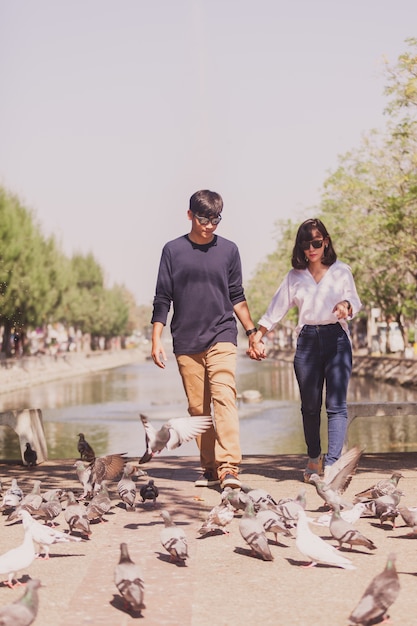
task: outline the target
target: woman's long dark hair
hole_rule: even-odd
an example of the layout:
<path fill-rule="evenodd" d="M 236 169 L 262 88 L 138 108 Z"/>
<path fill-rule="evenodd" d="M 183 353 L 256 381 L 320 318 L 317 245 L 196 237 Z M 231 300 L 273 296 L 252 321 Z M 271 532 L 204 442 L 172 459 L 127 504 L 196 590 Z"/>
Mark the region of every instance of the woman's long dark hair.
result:
<path fill-rule="evenodd" d="M 295 269 L 306 269 L 308 266 L 308 262 L 304 251 L 301 246 L 301 242 L 306 241 L 311 241 L 313 237 L 312 233 L 314 230 L 318 230 L 322 236 L 328 240 L 324 250 L 324 255 L 322 259 L 322 264 L 328 266 L 332 265 L 337 259 L 337 255 L 335 251 L 329 234 L 326 228 L 319 218 L 313 218 L 305 221 L 299 226 L 296 237 L 295 243 L 292 254 L 292 267 Z"/>

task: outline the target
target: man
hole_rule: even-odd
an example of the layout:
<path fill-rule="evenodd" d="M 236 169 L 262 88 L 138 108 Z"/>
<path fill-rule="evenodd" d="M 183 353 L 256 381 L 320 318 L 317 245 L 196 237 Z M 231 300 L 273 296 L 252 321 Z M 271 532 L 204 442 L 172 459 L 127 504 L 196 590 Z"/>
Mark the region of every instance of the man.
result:
<path fill-rule="evenodd" d="M 240 256 L 236 244 L 215 234 L 216 229 L 222 218 L 223 200 L 217 192 L 202 190 L 191 195 L 188 213 L 192 228 L 189 233 L 167 243 L 162 251 L 153 306 L 152 358 L 157 366 L 165 368 L 166 355 L 162 342 L 162 334 L 172 302 L 173 306 L 171 329 L 174 351 L 187 398 L 189 415 L 211 415 L 212 406 L 214 425 L 197 438 L 203 474 L 195 486 L 212 486 L 220 483 L 222 490 L 226 487 L 240 488 L 238 472 L 241 461 L 235 378 L 237 349 L 237 329 L 235 315 L 244 327 L 249 340 L 249 349 L 256 332 L 244 294 Z"/>

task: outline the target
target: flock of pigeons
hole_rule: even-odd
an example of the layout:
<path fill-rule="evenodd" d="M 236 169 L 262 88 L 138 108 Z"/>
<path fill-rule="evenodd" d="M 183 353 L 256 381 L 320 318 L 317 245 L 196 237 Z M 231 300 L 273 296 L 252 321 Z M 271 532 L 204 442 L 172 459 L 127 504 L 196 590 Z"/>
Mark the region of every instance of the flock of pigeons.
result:
<path fill-rule="evenodd" d="M 295 498 L 276 501 L 267 491 L 242 485 L 241 489 L 224 488 L 217 504 L 209 511 L 198 532 L 203 536 L 215 533 L 227 533 L 227 527 L 237 516 L 240 534 L 250 548 L 252 555 L 267 561 L 274 559 L 266 533 L 272 533 L 277 544 L 279 535 L 295 538 L 295 545 L 311 566 L 321 563 L 346 569 L 355 569 L 353 562 L 337 549 L 343 546 L 363 546 L 371 551 L 376 549 L 375 544 L 354 526 L 359 517 L 379 518 L 381 525 L 389 523 L 394 527 L 399 515 L 411 529 L 410 534 L 417 535 L 417 509 L 400 506 L 402 491 L 397 487 L 402 473 L 396 472 L 356 495 L 352 502 L 344 500 L 344 494 L 355 472 L 363 451 L 355 447 L 342 456 L 332 467 L 325 480 L 314 474 L 310 479 L 329 511 L 317 518 L 307 517 L 305 488 Z M 108 482 L 117 480 L 117 494 L 126 511 L 134 511 L 138 494 L 143 503 L 150 500 L 154 506 L 160 493 L 153 479 L 146 479 L 139 488 L 134 479 L 148 475 L 139 466 L 165 448 L 172 449 L 194 438 L 209 426 L 207 418 L 174 418 L 157 430 L 141 415 L 145 433 L 146 451 L 138 462 L 127 461 L 122 453 L 98 457 L 81 432 L 77 446 L 80 457 L 74 467 L 82 489 L 80 494 L 60 489 L 51 489 L 41 494 L 41 482 L 34 479 L 32 491 L 25 496 L 14 477 L 9 488 L 4 491 L 0 508 L 8 523 L 21 522 L 24 530 L 24 542 L 0 555 L 0 573 L 5 579 L 4 584 L 12 588 L 19 584 L 18 574 L 28 568 L 36 557 L 49 558 L 50 545 L 61 542 L 79 542 L 91 537 L 91 523 L 102 521 L 114 504 L 109 495 Z M 400 584 L 395 565 L 397 555 L 390 553 L 387 557 L 385 569 L 372 579 L 349 617 L 349 623 L 369 626 L 385 619 L 388 610 L 399 594 Z M 143 574 L 139 565 L 131 560 L 127 543 L 120 543 L 120 560 L 114 568 L 114 582 L 123 599 L 125 610 L 140 615 L 145 608 Z M 36 618 L 38 607 L 38 591 L 41 581 L 29 578 L 23 595 L 16 601 L 0 608 L 0 625 L 29 626 Z M 167 510 L 160 511 L 164 526 L 160 534 L 161 543 L 173 562 L 184 565 L 188 557 L 187 537 L 183 529 L 175 524 Z M 310 524 L 326 526 L 338 546 L 334 546 L 311 530 Z M 55 520 L 62 513 L 68 527 L 66 532 L 57 529 Z"/>

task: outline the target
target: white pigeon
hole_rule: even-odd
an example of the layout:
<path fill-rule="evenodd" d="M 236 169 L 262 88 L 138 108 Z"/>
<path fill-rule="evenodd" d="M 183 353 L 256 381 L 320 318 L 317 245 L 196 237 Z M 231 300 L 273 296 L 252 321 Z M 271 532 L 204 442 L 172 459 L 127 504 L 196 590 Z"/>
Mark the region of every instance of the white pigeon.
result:
<path fill-rule="evenodd" d="M 341 517 L 347 522 L 354 525 L 367 509 L 367 505 L 361 502 L 357 502 L 352 509 L 344 509 L 340 511 Z M 329 527 L 332 513 L 327 513 L 315 518 L 308 518 L 311 523 L 315 525 L 324 526 Z"/>
<path fill-rule="evenodd" d="M 53 544 L 67 542 L 80 542 L 81 538 L 60 531 L 47 525 L 42 524 L 33 518 L 28 511 L 23 509 L 19 513 L 19 517 L 21 517 L 24 529 L 30 532 L 33 540 L 45 553 L 44 559 L 49 559 L 49 547 Z"/>
<path fill-rule="evenodd" d="M 3 582 L 11 588 L 20 585 L 16 578 L 17 573 L 24 569 L 28 568 L 32 563 L 36 557 L 35 549 L 31 533 L 28 529 L 25 529 L 23 542 L 18 546 L 0 555 L 0 575 L 7 575 L 7 580 Z M 13 581 L 16 581 L 15 585 Z"/>
<path fill-rule="evenodd" d="M 357 569 L 350 560 L 340 554 L 336 548 L 311 531 L 305 510 L 301 509 L 298 512 L 298 516 L 296 536 L 296 545 L 299 552 L 311 562 L 309 566 L 314 566 L 318 563 L 322 563 L 346 569 Z"/>
<path fill-rule="evenodd" d="M 178 447 L 184 443 L 190 441 L 208 429 L 213 424 L 211 416 L 191 416 L 174 418 L 170 419 L 158 430 L 150 423 L 145 415 L 139 414 L 145 430 L 145 436 L 146 450 L 143 456 L 138 460 L 139 464 L 150 461 L 155 453 L 159 453 L 165 448 L 172 450 Z"/>

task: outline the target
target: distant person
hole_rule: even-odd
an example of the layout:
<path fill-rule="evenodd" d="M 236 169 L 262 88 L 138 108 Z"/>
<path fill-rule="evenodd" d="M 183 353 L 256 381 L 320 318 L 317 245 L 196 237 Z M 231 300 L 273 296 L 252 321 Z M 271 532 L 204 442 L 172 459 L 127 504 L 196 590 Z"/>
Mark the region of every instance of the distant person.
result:
<path fill-rule="evenodd" d="M 240 488 L 238 474 L 241 458 L 235 377 L 237 348 L 237 327 L 235 314 L 246 331 L 250 348 L 256 329 L 252 321 L 242 285 L 241 259 L 236 244 L 214 233 L 222 218 L 223 200 L 217 192 L 202 190 L 191 195 L 187 217 L 191 222 L 191 231 L 167 243 L 162 251 L 153 306 L 152 358 L 157 367 L 164 368 L 167 359 L 162 340 L 162 334 L 172 303 L 173 313 L 171 325 L 174 352 L 188 401 L 189 415 L 211 415 L 212 406 L 214 426 L 197 438 L 203 474 L 195 486 L 212 486 L 220 483 L 221 487 Z"/>
<path fill-rule="evenodd" d="M 265 357 L 265 347 L 261 338 L 278 323 L 292 307 L 298 307 L 297 342 L 294 365 L 300 392 L 304 434 L 309 459 L 304 473 L 304 481 L 308 482 L 312 473 L 321 474 L 338 459 L 341 455 L 347 427 L 347 393 L 352 367 L 352 350 L 347 321 L 360 310 L 361 304 L 349 266 L 338 260 L 329 234 L 320 219 L 308 219 L 301 224 L 298 230 L 292 254 L 292 267 L 280 285 L 266 311 L 259 322 L 259 328 L 253 339 L 248 353 L 251 358 L 259 360 Z M 320 428 L 324 382 L 326 389 L 326 407 L 328 419 L 328 451 L 324 457 L 321 450 Z"/>

